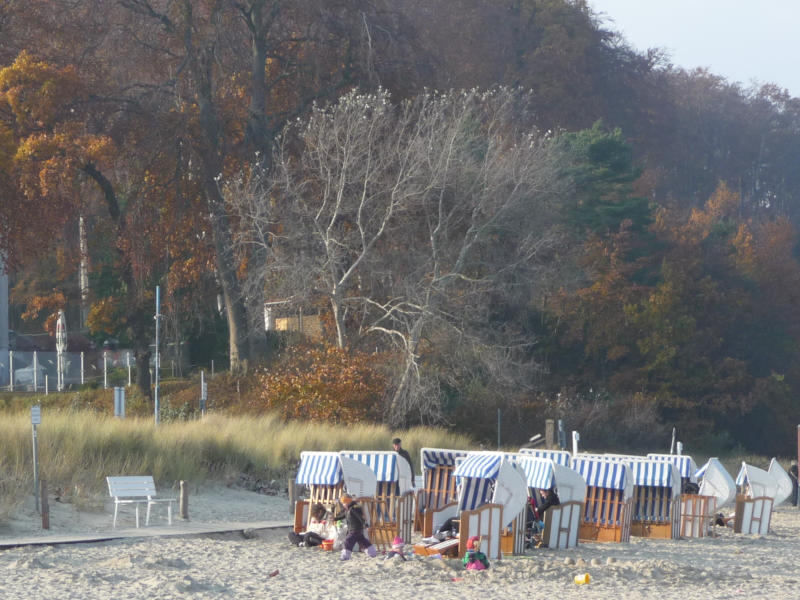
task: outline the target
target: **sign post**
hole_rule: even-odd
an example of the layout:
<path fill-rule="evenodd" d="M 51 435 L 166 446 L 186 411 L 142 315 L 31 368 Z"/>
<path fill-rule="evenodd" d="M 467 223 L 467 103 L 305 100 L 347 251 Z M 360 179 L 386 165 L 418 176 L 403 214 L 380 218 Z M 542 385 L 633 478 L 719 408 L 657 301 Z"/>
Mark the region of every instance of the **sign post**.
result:
<path fill-rule="evenodd" d="M 204 371 L 201 371 L 201 383 L 200 406 L 201 416 L 204 416 L 205 414 L 207 403 L 207 397 L 208 393 L 207 388 L 207 384 L 204 379 Z"/>
<path fill-rule="evenodd" d="M 33 447 L 33 460 L 34 482 L 34 493 L 36 510 L 38 514 L 40 509 L 39 500 L 39 484 L 37 436 L 37 425 L 41 424 L 41 409 L 40 405 L 31 406 L 32 439 Z"/>
<path fill-rule="evenodd" d="M 160 365 L 159 354 L 159 330 L 160 308 L 160 286 L 156 286 L 156 303 L 155 324 L 155 348 L 154 371 L 154 402 L 155 424 L 159 425 L 159 369 Z"/>
<path fill-rule="evenodd" d="M 114 413 L 115 417 L 125 418 L 125 387 L 119 386 L 114 386 Z"/>

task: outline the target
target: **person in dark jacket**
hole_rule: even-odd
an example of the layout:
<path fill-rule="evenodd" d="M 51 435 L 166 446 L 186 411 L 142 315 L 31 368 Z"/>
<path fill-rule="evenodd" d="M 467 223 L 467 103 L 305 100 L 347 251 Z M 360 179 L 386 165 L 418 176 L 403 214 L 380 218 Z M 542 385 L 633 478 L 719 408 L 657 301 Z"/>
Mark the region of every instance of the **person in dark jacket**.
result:
<path fill-rule="evenodd" d="M 342 518 L 346 520 L 348 533 L 345 538 L 341 555 L 341 560 L 349 560 L 353 549 L 356 544 L 365 551 L 367 555 L 374 558 L 377 554 L 376 548 L 369 540 L 364 533 L 366 526 L 366 519 L 362 508 L 353 498 L 344 493 L 340 499 L 343 510 L 338 513 L 333 520 L 338 520 Z"/>
<path fill-rule="evenodd" d="M 555 491 L 555 487 L 551 486 L 548 490 L 540 490 L 540 495 L 543 499 L 537 507 L 540 520 L 543 520 L 545 511 L 550 507 L 560 505 L 560 499 Z"/>
<path fill-rule="evenodd" d="M 395 452 L 404 458 L 405 458 L 409 465 L 411 472 L 411 479 L 412 487 L 415 487 L 414 468 L 412 460 L 410 455 L 408 451 L 401 447 L 401 438 L 394 438 L 392 442 Z"/>

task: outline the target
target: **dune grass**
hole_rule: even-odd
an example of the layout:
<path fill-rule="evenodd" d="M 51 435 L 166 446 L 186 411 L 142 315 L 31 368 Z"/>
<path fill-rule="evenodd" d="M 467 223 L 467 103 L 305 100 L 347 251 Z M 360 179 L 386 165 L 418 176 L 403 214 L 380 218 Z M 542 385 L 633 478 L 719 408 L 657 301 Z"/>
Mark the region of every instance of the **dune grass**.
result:
<path fill-rule="evenodd" d="M 321 423 L 293 422 L 285 423 L 273 415 L 255 417 L 212 414 L 200 420 L 170 422 L 155 426 L 152 419 L 132 418 L 118 419 L 87 411 L 42 409 L 42 423 L 37 429 L 39 476 L 47 480 L 49 489 L 85 507 L 101 507 L 106 491 L 105 477 L 109 475 L 151 474 L 161 488 L 175 487 L 181 479 L 197 484 L 209 481 L 235 482 L 243 476 L 264 481 L 276 480 L 283 484 L 297 465 L 302 450 L 378 449 L 391 450 L 391 439 L 399 435 L 417 463 L 420 447 L 470 448 L 475 446 L 468 437 L 433 428 L 416 428 L 405 431 L 393 431 L 381 425 L 360 424 L 344 427 Z M 32 432 L 29 412 L 4 415 L 0 422 L 0 522 L 5 521 L 33 489 Z"/>

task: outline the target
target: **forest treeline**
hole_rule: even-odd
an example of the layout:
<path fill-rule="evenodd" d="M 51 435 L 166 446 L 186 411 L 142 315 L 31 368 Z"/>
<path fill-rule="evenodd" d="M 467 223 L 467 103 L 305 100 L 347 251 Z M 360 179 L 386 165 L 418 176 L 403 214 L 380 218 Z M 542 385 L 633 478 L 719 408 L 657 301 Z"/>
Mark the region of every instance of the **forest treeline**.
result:
<path fill-rule="evenodd" d="M 196 364 L 225 354 L 233 373 L 261 372 L 264 391 L 249 409 L 338 421 L 379 420 L 394 426 L 439 423 L 463 429 L 478 439 L 494 440 L 499 422 L 505 439 L 523 441 L 549 418 L 561 418 L 589 444 L 649 447 L 676 426 L 683 442 L 718 452 L 738 445 L 761 453 L 789 453 L 800 417 L 798 221 L 800 217 L 800 101 L 775 85 L 745 88 L 707 71 L 676 69 L 661 50 L 635 51 L 580 0 L 7 0 L 0 9 L 0 245 L 11 275 L 12 316 L 52 331 L 60 307 L 76 322 L 82 312 L 96 341 L 113 337 L 134 349 L 140 388 L 149 393 L 155 286 L 163 289 L 162 334 L 168 342 L 189 340 Z M 285 314 L 319 314 L 323 343 L 283 346 L 274 334 L 265 334 L 264 302 Z"/>

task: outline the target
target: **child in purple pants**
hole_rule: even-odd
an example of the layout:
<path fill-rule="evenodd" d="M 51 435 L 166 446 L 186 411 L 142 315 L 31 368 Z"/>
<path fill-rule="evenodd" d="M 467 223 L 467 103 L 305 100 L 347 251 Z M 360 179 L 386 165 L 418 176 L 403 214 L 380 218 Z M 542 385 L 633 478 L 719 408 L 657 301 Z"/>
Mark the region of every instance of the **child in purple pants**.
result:
<path fill-rule="evenodd" d="M 366 522 L 362 507 L 355 502 L 353 498 L 345 493 L 340 500 L 345 509 L 344 512 L 344 518 L 346 519 L 348 532 L 345 538 L 341 555 L 341 560 L 346 560 L 350 559 L 353 549 L 356 544 L 366 552 L 368 556 L 374 557 L 378 554 L 375 547 L 364 534 Z"/>

